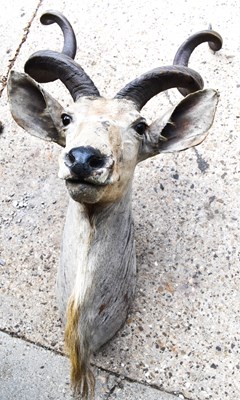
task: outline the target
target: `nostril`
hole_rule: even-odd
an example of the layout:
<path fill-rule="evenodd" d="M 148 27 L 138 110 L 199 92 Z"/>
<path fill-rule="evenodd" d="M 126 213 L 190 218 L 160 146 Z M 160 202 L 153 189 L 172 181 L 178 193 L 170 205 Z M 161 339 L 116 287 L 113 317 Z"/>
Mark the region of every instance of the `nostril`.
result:
<path fill-rule="evenodd" d="M 90 157 L 90 158 L 88 162 L 89 166 L 93 169 L 99 169 L 103 167 L 105 163 L 105 162 L 104 158 L 96 157 L 97 156 L 94 156 Z"/>
<path fill-rule="evenodd" d="M 67 155 L 68 158 L 71 163 L 74 163 L 75 161 L 76 160 L 74 155 L 73 154 L 72 150 L 71 149 Z"/>

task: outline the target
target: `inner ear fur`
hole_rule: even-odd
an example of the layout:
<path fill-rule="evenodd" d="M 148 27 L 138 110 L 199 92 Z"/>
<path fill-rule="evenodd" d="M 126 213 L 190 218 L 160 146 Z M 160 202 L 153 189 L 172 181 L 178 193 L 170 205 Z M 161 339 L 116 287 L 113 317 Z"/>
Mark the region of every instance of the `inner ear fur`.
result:
<path fill-rule="evenodd" d="M 166 139 L 159 142 L 159 152 L 165 152 L 180 151 L 199 144 L 205 139 L 213 122 L 219 95 L 215 90 L 210 89 L 206 89 L 188 95 L 178 104 L 172 113 L 168 121 L 161 132 L 161 136 Z"/>

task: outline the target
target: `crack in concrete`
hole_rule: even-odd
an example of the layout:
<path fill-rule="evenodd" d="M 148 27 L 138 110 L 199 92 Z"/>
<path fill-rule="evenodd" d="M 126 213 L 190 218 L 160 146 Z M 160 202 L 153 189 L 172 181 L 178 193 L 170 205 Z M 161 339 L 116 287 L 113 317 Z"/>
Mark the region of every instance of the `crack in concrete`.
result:
<path fill-rule="evenodd" d="M 109 400 L 116 389 L 116 388 L 120 388 L 123 387 L 122 383 L 120 382 L 124 379 L 118 378 L 115 376 L 109 375 L 107 385 L 108 390 L 109 390 L 107 394 L 106 392 L 105 400 Z"/>
<path fill-rule="evenodd" d="M 171 106 L 174 106 L 174 104 L 172 100 L 168 90 L 164 92 L 165 97 L 167 98 Z"/>
<path fill-rule="evenodd" d="M 2 80 L 2 87 L 0 90 L 0 99 L 7 84 L 8 77 L 11 70 L 18 56 L 23 45 L 27 38 L 33 21 L 43 1 L 44 0 L 39 0 L 39 1 L 35 10 L 32 16 L 32 17 L 25 28 L 23 29 L 24 33 L 24 34 L 20 43 L 16 50 L 13 58 L 11 59 L 9 64 L 7 68 L 7 72 L 6 75 L 3 75 Z"/>
<path fill-rule="evenodd" d="M 209 163 L 205 160 L 204 159 L 195 147 L 194 146 L 194 150 L 197 157 L 197 163 L 199 170 L 203 173 L 207 172 L 206 171 L 209 167 Z"/>
<path fill-rule="evenodd" d="M 171 394 L 179 398 L 179 399 L 186 400 L 194 400 L 190 398 L 185 396 L 182 392 L 167 392 L 165 393 Z"/>

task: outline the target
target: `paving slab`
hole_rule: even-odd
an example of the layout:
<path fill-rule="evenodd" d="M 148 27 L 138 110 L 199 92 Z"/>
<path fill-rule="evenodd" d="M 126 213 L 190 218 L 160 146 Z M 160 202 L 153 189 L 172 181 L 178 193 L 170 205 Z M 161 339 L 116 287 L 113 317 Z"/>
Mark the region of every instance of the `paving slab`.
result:
<path fill-rule="evenodd" d="M 68 378 L 69 364 L 67 359 L 61 355 L 22 340 L 0 332 L 0 356 L 1 360 L 0 371 L 1 380 L 0 391 L 0 399 L 9 400 L 64 400 L 74 399 L 71 392 L 69 379 Z M 112 375 L 96 369 L 96 389 L 95 400 L 101 400 L 113 399 L 144 400 L 147 398 L 150 400 L 176 400 L 180 397 L 163 393 L 156 389 L 150 388 L 138 383 L 134 383 L 128 382 L 123 378 Z"/>
<path fill-rule="evenodd" d="M 192 0 L 162 3 L 156 0 L 146 1 L 98 1 L 94 6 L 87 0 L 78 1 L 58 1 L 57 7 L 72 21 L 78 38 L 77 60 L 87 71 L 103 94 L 111 96 L 131 79 L 154 67 L 171 64 L 177 47 L 190 34 L 206 28 L 210 22 L 224 38 L 224 48 L 215 56 L 204 44 L 194 52 L 190 65 L 201 73 L 207 86 L 220 90 L 220 100 L 214 124 L 206 141 L 200 147 L 181 153 L 156 157 L 138 166 L 135 175 L 133 202 L 135 222 L 138 274 L 138 283 L 135 301 L 126 324 L 111 342 L 103 348 L 93 360 L 95 365 L 118 375 L 159 388 L 164 392 L 179 393 L 190 400 L 240 400 L 240 386 L 239 344 L 240 340 L 239 294 L 240 180 L 239 158 L 240 154 L 239 96 L 240 34 L 239 29 L 240 9 L 237 1 L 232 0 L 217 5 L 213 2 Z M 56 351 L 63 351 L 63 332 L 55 298 L 55 281 L 67 196 L 63 183 L 57 179 L 57 161 L 59 150 L 56 146 L 42 142 L 25 134 L 10 118 L 5 89 L 0 104 L 5 129 L 0 138 L 0 168 L 1 236 L 0 240 L 2 329 Z M 14 64 L 15 69 L 21 72 L 28 56 L 38 49 L 62 49 L 62 37 L 58 27 L 40 25 L 39 18 L 44 11 L 56 7 L 56 1 L 43 0 Z M 150 101 L 144 112 L 149 120 L 160 114 L 181 98 L 174 89 Z M 45 85 L 59 101 L 65 104 L 71 100 L 59 83 Z M 18 47 L 22 39 L 20 34 L 14 47 Z M 5 28 L 1 34 L 9 36 Z"/>

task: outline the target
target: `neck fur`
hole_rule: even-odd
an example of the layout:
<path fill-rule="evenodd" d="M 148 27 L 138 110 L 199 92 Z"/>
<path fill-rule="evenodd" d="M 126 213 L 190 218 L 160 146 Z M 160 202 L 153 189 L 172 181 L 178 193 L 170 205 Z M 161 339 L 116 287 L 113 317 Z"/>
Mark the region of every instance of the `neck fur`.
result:
<path fill-rule="evenodd" d="M 66 314 L 67 304 L 70 298 L 74 303 L 74 308 L 80 310 L 79 327 L 82 335 L 85 329 L 87 335 L 91 335 L 91 347 L 95 350 L 112 337 L 124 322 L 134 293 L 136 274 L 135 251 L 133 235 L 133 225 L 131 203 L 131 188 L 118 202 L 103 206 L 98 205 L 89 207 L 70 200 L 67 215 L 63 239 L 61 265 L 58 275 L 58 287 L 59 297 L 62 313 Z"/>

